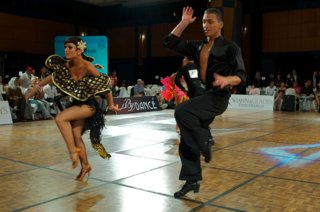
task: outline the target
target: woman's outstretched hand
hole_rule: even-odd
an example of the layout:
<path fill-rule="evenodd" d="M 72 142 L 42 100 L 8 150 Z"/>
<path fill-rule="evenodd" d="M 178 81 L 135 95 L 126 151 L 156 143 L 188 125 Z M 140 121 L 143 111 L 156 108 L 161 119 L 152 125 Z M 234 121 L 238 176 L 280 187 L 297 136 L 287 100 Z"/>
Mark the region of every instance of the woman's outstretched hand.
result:
<path fill-rule="evenodd" d="M 120 111 L 122 109 L 119 109 L 119 105 L 117 103 L 116 105 L 112 104 L 113 105 L 108 105 L 108 110 L 116 112 Z"/>

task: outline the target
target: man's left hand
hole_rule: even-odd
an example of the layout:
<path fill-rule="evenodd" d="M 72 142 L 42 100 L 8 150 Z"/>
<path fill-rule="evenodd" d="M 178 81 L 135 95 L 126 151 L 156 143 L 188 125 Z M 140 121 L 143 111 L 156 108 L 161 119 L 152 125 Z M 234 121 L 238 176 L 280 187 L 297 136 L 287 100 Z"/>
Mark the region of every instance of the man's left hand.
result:
<path fill-rule="evenodd" d="M 218 74 L 214 73 L 214 79 L 215 79 L 213 83 L 213 86 L 220 87 L 218 88 L 223 88 L 229 85 L 230 85 L 230 83 L 227 77 L 222 76 Z"/>

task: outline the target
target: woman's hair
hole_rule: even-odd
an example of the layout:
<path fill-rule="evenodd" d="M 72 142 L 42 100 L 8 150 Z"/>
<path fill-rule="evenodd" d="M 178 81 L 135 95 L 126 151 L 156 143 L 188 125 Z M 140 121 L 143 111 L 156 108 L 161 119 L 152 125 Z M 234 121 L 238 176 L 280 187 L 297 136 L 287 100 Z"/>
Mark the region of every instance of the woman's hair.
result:
<path fill-rule="evenodd" d="M 66 39 L 64 43 L 65 44 L 69 43 L 73 43 L 77 48 L 77 49 L 81 49 L 79 48 L 79 44 L 85 44 L 85 42 L 79 37 L 70 37 Z M 91 57 L 85 55 L 84 52 L 87 50 L 86 45 L 84 49 L 83 48 L 82 56 L 84 59 L 90 62 L 92 62 L 94 59 Z"/>
<path fill-rule="evenodd" d="M 217 18 L 219 21 L 223 21 L 223 15 L 221 11 L 221 10 L 214 8 L 210 8 L 206 9 L 204 13 L 209 14 L 215 14 Z"/>

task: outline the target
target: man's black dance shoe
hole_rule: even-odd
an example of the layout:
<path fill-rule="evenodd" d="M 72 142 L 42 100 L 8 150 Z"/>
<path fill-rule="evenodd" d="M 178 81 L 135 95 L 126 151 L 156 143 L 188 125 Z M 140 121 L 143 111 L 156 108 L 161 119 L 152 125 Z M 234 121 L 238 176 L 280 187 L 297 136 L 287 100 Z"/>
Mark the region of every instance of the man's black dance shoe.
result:
<path fill-rule="evenodd" d="M 188 192 L 193 191 L 194 193 L 198 193 L 199 192 L 200 184 L 196 181 L 197 182 L 187 181 L 180 190 L 174 193 L 174 197 L 177 198 L 179 198 L 186 195 Z"/>
<path fill-rule="evenodd" d="M 211 148 L 213 144 L 211 143 L 215 141 L 213 139 L 209 139 L 206 143 L 205 146 L 206 148 L 203 152 L 202 150 L 202 155 L 204 156 L 204 160 L 207 164 L 208 163 L 210 162 L 212 158 L 212 155 Z"/>

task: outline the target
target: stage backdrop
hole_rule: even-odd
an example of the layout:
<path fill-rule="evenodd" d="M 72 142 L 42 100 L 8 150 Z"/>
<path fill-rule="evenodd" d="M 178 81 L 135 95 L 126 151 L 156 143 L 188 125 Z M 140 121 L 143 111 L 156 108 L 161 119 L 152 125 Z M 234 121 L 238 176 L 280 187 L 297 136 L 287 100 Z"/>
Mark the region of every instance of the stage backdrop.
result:
<path fill-rule="evenodd" d="M 103 70 L 97 69 L 102 73 L 108 74 L 108 38 L 105 36 L 81 36 L 81 37 L 87 44 L 87 49 L 85 53 L 85 55 L 89 56 L 94 58 L 93 64 L 97 64 L 102 65 L 104 69 Z M 64 42 L 67 38 L 72 36 L 56 36 L 54 40 L 54 44 L 55 54 L 57 54 L 63 57 L 65 56 L 64 51 Z"/>

